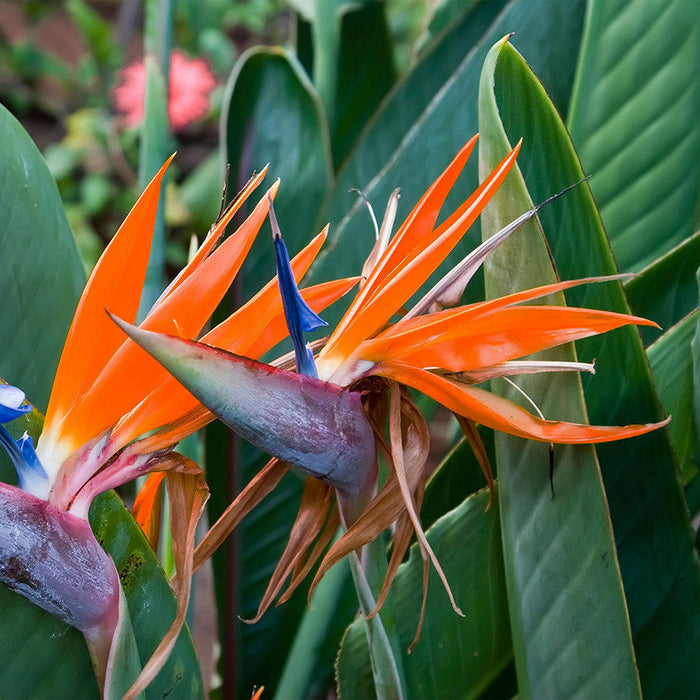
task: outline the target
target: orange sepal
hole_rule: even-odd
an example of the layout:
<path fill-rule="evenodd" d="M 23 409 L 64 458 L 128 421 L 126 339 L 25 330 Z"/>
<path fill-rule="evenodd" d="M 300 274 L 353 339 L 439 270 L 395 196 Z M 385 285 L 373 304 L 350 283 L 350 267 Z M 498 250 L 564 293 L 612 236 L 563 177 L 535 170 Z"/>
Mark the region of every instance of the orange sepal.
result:
<path fill-rule="evenodd" d="M 193 257 L 183 269 L 164 293 L 163 297 L 167 296 L 185 281 L 200 265 L 220 239 L 229 223 L 249 196 L 263 180 L 267 171 L 267 165 L 260 172 L 252 177 L 237 196 L 225 209 L 217 220 L 212 226 L 204 241 Z"/>
<path fill-rule="evenodd" d="M 417 247 L 425 244 L 425 239 L 432 233 L 441 209 L 449 193 L 467 162 L 478 139 L 476 134 L 464 145 L 446 168 L 422 196 L 404 221 L 399 227 L 383 254 L 378 261 L 366 283 L 367 288 L 366 293 L 370 296 L 380 283 L 391 275 L 410 252 Z"/>
<path fill-rule="evenodd" d="M 452 411 L 468 418 L 473 421 L 502 432 L 529 439 L 560 444 L 578 444 L 607 442 L 641 435 L 661 427 L 670 421 L 670 417 L 661 422 L 641 425 L 615 426 L 596 426 L 540 419 L 516 404 L 504 398 L 479 388 L 463 384 L 418 368 L 400 364 L 387 364 L 376 365 L 373 373 L 408 385 L 427 395 Z"/>
<path fill-rule="evenodd" d="M 511 152 L 493 171 L 465 203 L 461 205 L 434 233 L 430 243 L 420 242 L 399 264 L 395 273 L 383 279 L 370 291 L 367 284 L 359 294 L 364 298 L 360 307 L 353 303 L 319 357 L 329 357 L 336 356 L 344 360 L 364 340 L 378 331 L 389 319 L 417 290 L 451 251 L 466 231 L 476 219 L 500 185 L 514 164 L 519 150 L 519 143 Z"/>
<path fill-rule="evenodd" d="M 267 214 L 269 201 L 265 195 L 240 228 L 210 255 L 186 280 L 163 299 L 148 315 L 140 327 L 152 331 L 171 333 L 187 338 L 195 337 L 211 315 L 226 291 L 242 263 Z M 71 420 L 71 437 L 80 444 L 93 435 L 109 427 L 136 406 L 140 401 L 169 377 L 166 370 L 137 346 L 132 340 L 126 338 L 80 402 L 69 413 Z M 278 184 L 274 184 L 270 191 L 276 192 Z"/>
<path fill-rule="evenodd" d="M 48 433 L 54 432 L 84 387 L 89 387 L 123 340 L 123 334 L 103 312 L 107 306 L 121 317 L 133 322 L 136 317 L 146 274 L 162 179 L 174 155 L 170 157 L 147 186 L 99 259 L 83 291 L 70 327 L 59 363 L 43 428 Z M 81 443 L 75 442 L 74 448 Z"/>
<path fill-rule="evenodd" d="M 381 281 L 385 279 L 396 267 L 397 259 L 404 259 L 405 248 L 412 249 L 418 241 L 420 237 L 429 234 L 432 230 L 445 200 L 460 173 L 470 156 L 478 137 L 476 134 L 465 145 L 448 166 L 426 191 L 396 232 L 383 254 L 378 259 L 367 279 L 339 323 L 333 336 L 340 336 L 345 330 Z"/>
<path fill-rule="evenodd" d="M 438 367 L 455 372 L 472 370 L 495 365 L 565 343 L 603 333 L 629 324 L 657 325 L 643 318 L 612 312 L 566 306 L 508 306 L 474 318 L 474 310 L 468 307 L 461 313 L 432 314 L 422 317 L 423 323 L 412 323 L 410 331 L 366 341 L 358 353 L 359 358 L 377 362 L 385 360 L 396 361 L 420 367 Z"/>
<path fill-rule="evenodd" d="M 162 491 L 162 482 L 165 476 L 164 472 L 154 472 L 149 475 L 137 494 L 132 510 L 132 515 L 143 531 L 153 550 L 157 552 L 160 535 L 162 501 L 161 497 Z"/>

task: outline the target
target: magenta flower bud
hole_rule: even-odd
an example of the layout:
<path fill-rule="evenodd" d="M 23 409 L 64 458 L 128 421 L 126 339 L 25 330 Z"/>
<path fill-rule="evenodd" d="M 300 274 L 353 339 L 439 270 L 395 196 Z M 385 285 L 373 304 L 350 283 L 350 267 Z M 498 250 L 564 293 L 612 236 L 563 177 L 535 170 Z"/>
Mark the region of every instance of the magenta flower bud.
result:
<path fill-rule="evenodd" d="M 115 628 L 119 611 L 119 580 L 114 564 L 97 542 L 87 522 L 15 487 L 0 482 L 0 580 L 7 586 L 58 618 L 89 636 L 93 636 L 96 629 Z"/>

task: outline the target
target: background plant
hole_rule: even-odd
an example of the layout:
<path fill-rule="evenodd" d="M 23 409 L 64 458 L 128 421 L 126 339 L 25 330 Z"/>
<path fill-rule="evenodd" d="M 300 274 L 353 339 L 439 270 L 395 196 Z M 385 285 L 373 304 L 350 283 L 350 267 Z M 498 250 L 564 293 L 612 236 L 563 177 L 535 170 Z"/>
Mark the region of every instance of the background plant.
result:
<path fill-rule="evenodd" d="M 450 419 L 439 413 L 433 419 L 436 469 L 421 514 L 467 619 L 458 619 L 432 585 L 422 642 L 403 661 L 410 696 L 592 695 L 582 678 L 638 695 L 636 672 L 645 696 L 693 696 L 697 693 L 700 589 L 695 542 L 700 510 L 692 342 L 697 326 L 698 196 L 700 181 L 700 77 L 700 17 L 696 3 L 516 0 L 481 2 L 380 2 L 208 3 L 204 13 L 185 0 L 171 3 L 172 45 L 207 57 L 224 83 L 206 121 L 177 137 L 183 156 L 165 218 L 180 245 L 168 248 L 168 260 L 183 256 L 188 233 L 205 231 L 218 210 L 224 161 L 231 164 L 230 191 L 267 162 L 283 182 L 275 208 L 292 253 L 330 220 L 330 242 L 312 278 L 357 274 L 373 242 L 369 217 L 350 187 L 361 188 L 380 212 L 394 187 L 402 187 L 399 220 L 470 135 L 480 130 L 483 167 L 509 143 L 525 139 L 518 163 L 524 183 L 511 183 L 483 223 L 484 230 L 590 174 L 589 182 L 542 212 L 540 221 L 561 279 L 620 271 L 640 273 L 621 288 L 609 285 L 567 292 L 569 303 L 626 311 L 656 319 L 662 331 L 619 330 L 605 339 L 576 344 L 580 359 L 597 358 L 597 374 L 581 386 L 591 422 L 617 424 L 674 415 L 669 431 L 588 451 L 555 451 L 555 500 L 548 498 L 547 451 L 484 434 L 499 481 L 499 505 L 487 512 L 478 467 Z M 31 119 L 44 112 L 65 126 L 62 140 L 40 144 L 60 189 L 60 198 L 37 151 L 7 112 L 2 114 L 3 158 L 0 238 L 6 267 L 18 270 L 19 287 L 1 275 L 2 320 L 13 334 L 0 359 L 0 376 L 21 386 L 41 409 L 83 277 L 66 220 L 66 211 L 88 266 L 134 196 L 140 133 L 116 130 L 108 97 L 117 71 L 132 54 L 108 32 L 115 19 L 100 3 L 70 2 L 61 5 L 86 42 L 78 73 L 67 70 L 29 42 L 7 41 L 2 50 L 3 103 L 37 134 Z M 255 683 L 280 697 L 320 696 L 331 682 L 338 644 L 337 676 L 344 698 L 371 694 L 371 677 L 360 624 L 351 625 L 357 604 L 339 565 L 308 609 L 303 592 L 250 628 L 235 617 L 251 617 L 282 549 L 303 484 L 293 475 L 250 517 L 215 561 L 224 696 L 247 696 Z M 12 695 L 90 693 L 91 670 L 80 637 L 2 589 L 0 656 L 3 689 Z M 214 425 L 205 436 L 212 519 L 258 468 L 264 457 Z M 552 275 L 536 228 L 514 239 L 490 271 L 470 285 L 470 300 Z M 608 666 L 594 655 L 604 624 L 590 613 L 623 586 L 632 637 L 615 636 Z M 401 568 L 391 601 L 407 649 L 420 596 L 419 563 L 412 558 Z M 114 557 L 128 559 L 137 531 L 114 524 L 118 505 L 106 502 L 94 512 L 95 526 L 110 529 L 104 544 Z M 237 305 L 273 274 L 273 255 L 263 234 L 232 302 Z M 556 387 L 539 378 L 526 387 L 545 413 L 558 414 Z M 155 566 L 139 569 L 130 601 L 146 600 L 148 586 L 166 586 Z M 610 513 L 596 510 L 597 535 L 590 530 L 599 464 Z M 23 8 L 32 27 L 57 9 L 27 2 Z M 64 86 L 65 102 L 47 104 L 46 76 Z M 478 174 L 474 163 L 458 184 L 455 199 L 473 190 Z M 621 573 L 616 575 L 615 552 L 600 547 L 611 524 Z M 285 48 L 252 47 L 251 29 Z M 17 639 L 19 614 L 31 621 L 32 636 Z M 586 562 L 582 577 L 572 576 L 573 551 Z M 46 667 L 36 671 L 36 646 L 46 648 Z M 26 245 L 20 231 L 42 232 L 35 246 Z M 465 238 L 463 252 L 480 240 L 478 226 Z M 157 637 L 149 616 L 138 638 Z M 190 649 L 183 664 L 194 673 L 196 662 Z M 490 48 L 511 31 L 510 45 Z M 162 116 L 149 118 L 154 129 L 162 129 Z"/>

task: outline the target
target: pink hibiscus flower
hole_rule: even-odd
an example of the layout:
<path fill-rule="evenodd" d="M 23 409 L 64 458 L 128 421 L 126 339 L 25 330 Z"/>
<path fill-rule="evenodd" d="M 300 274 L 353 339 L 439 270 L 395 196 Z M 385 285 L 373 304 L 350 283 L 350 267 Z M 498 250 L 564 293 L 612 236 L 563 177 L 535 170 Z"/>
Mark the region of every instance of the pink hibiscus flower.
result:
<path fill-rule="evenodd" d="M 204 58 L 189 59 L 182 51 L 171 51 L 168 111 L 169 120 L 173 130 L 181 130 L 189 124 L 205 116 L 209 109 L 209 96 L 218 83 Z M 145 62 L 141 60 L 128 66 L 121 71 L 121 82 L 113 89 L 113 99 L 116 110 L 122 115 L 124 126 L 131 127 L 139 125 L 144 117 L 144 103 L 146 80 Z"/>

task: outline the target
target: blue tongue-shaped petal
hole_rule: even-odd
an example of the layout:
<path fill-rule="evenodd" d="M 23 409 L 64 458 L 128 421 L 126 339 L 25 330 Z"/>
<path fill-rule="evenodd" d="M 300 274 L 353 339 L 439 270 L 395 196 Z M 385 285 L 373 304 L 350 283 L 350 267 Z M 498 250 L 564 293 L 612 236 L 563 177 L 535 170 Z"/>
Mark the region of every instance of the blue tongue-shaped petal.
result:
<path fill-rule="evenodd" d="M 47 489 L 48 477 L 34 449 L 32 438 L 27 433 L 16 442 L 5 428 L 0 425 L 0 444 L 6 451 L 17 473 L 19 488 L 43 497 Z M 25 399 L 25 394 L 19 388 L 4 384 L 0 386 L 0 424 L 8 422 L 32 410 L 31 404 L 22 405 Z"/>
<path fill-rule="evenodd" d="M 291 267 L 289 255 L 276 219 L 272 199 L 268 194 L 269 202 L 269 211 L 275 249 L 278 283 L 282 299 L 286 322 L 294 347 L 298 372 L 307 376 L 318 377 L 311 349 L 306 344 L 303 337 L 303 332 L 310 332 L 328 324 L 314 312 L 303 299 L 298 289 Z"/>
<path fill-rule="evenodd" d="M 19 388 L 6 384 L 0 384 L 0 423 L 6 423 L 32 410 L 31 404 L 22 405 L 25 399 L 25 394 Z"/>
<path fill-rule="evenodd" d="M 16 441 L 16 442 L 23 460 L 23 468 L 18 471 L 18 484 L 20 488 L 31 493 L 40 494 L 45 490 L 48 482 L 48 476 L 35 451 L 34 445 L 31 437 L 26 433 Z"/>

